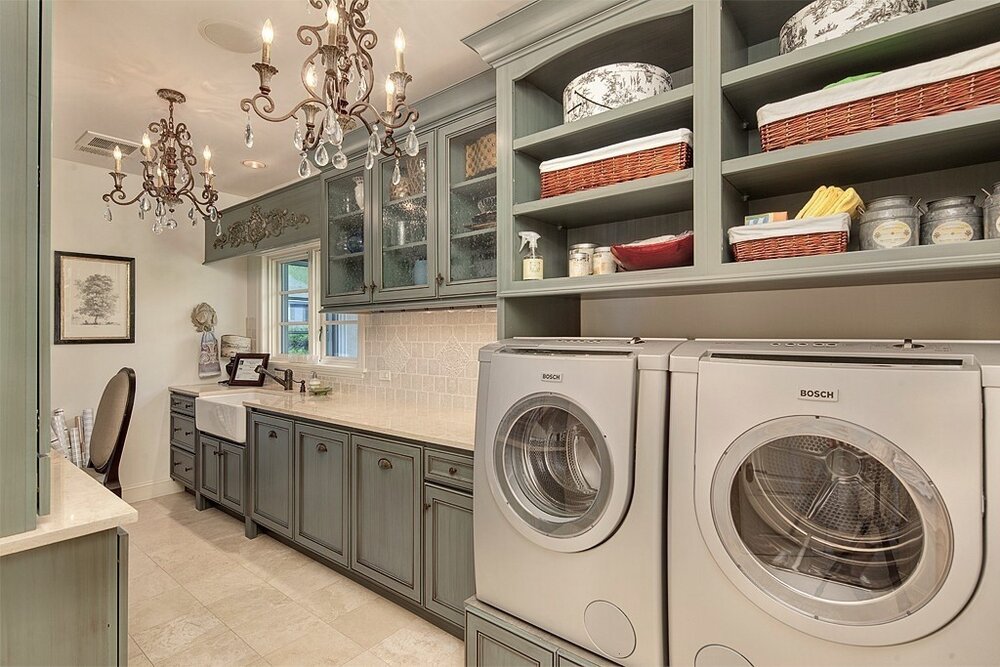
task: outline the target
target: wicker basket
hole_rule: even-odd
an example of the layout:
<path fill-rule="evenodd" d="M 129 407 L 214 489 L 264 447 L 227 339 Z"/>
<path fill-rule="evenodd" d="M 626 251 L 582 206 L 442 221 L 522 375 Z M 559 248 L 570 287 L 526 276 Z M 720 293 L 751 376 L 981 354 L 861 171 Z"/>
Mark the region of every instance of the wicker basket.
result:
<path fill-rule="evenodd" d="M 681 142 L 626 154 L 592 162 L 565 169 L 541 173 L 541 197 L 545 198 L 614 184 L 648 177 L 689 168 L 692 161 L 692 149 L 690 144 Z"/>
<path fill-rule="evenodd" d="M 738 262 L 840 253 L 846 251 L 848 242 L 848 232 L 843 231 L 828 232 L 783 236 L 737 242 L 731 245 L 734 258 Z"/>
<path fill-rule="evenodd" d="M 497 142 L 496 133 L 492 132 L 465 145 L 465 175 L 467 179 L 496 170 L 497 165 Z"/>
<path fill-rule="evenodd" d="M 1000 103 L 1000 68 L 993 68 L 966 75 L 837 105 L 760 126 L 762 150 L 768 151 L 854 133 L 913 120 Z"/>

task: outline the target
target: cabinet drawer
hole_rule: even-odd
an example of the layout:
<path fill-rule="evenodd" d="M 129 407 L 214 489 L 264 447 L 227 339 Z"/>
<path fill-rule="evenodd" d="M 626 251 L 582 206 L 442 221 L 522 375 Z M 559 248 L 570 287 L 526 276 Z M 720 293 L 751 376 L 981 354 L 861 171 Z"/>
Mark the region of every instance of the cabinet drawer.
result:
<path fill-rule="evenodd" d="M 174 445 L 170 449 L 171 477 L 185 485 L 187 487 L 193 489 L 195 481 L 195 458 L 193 453 Z"/>
<path fill-rule="evenodd" d="M 170 426 L 171 430 L 170 437 L 171 444 L 187 449 L 194 454 L 196 443 L 196 431 L 194 419 L 176 414 L 170 414 Z"/>
<path fill-rule="evenodd" d="M 471 458 L 457 454 L 429 449 L 425 449 L 424 456 L 424 465 L 425 479 L 438 483 L 471 491 L 473 487 L 473 462 Z"/>
<path fill-rule="evenodd" d="M 554 667 L 556 662 L 556 654 L 553 648 L 535 642 L 526 635 L 520 636 L 471 612 L 466 614 L 466 631 L 465 635 L 466 655 L 466 665 L 470 667 L 495 667 L 501 665 L 508 667 Z"/>
<path fill-rule="evenodd" d="M 190 396 L 174 393 L 170 393 L 170 411 L 184 414 L 193 417 L 195 416 L 195 398 Z"/>

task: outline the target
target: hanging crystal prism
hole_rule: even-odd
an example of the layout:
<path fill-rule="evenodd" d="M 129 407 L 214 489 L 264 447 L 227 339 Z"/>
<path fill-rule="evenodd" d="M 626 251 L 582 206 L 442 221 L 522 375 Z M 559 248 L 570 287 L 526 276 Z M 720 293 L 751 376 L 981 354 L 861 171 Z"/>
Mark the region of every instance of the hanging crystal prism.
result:
<path fill-rule="evenodd" d="M 335 127 L 339 125 L 337 121 L 337 116 L 332 105 L 327 107 L 324 119 L 324 133 L 327 137 L 331 137 Z M 336 143 L 331 140 L 331 143 Z"/>
<path fill-rule="evenodd" d="M 188 173 L 186 168 L 182 168 L 179 172 L 178 184 L 182 187 L 187 183 L 188 179 Z"/>
<path fill-rule="evenodd" d="M 165 210 L 164 205 L 162 201 L 158 200 L 156 205 L 155 214 L 157 218 L 161 218 L 165 215 Z"/>
<path fill-rule="evenodd" d="M 106 205 L 106 210 L 103 216 L 104 218 L 107 222 L 111 222 L 113 217 L 109 205 Z"/>
<path fill-rule="evenodd" d="M 196 215 L 194 207 L 190 207 L 187 215 L 192 224 L 192 226 L 196 225 L 197 221 Z"/>
<path fill-rule="evenodd" d="M 145 216 L 145 211 L 142 207 L 141 204 L 138 208 L 138 217 L 140 221 L 144 220 Z"/>
<path fill-rule="evenodd" d="M 152 225 L 152 230 L 154 234 L 159 235 L 163 232 L 163 225 L 159 217 Z"/>
<path fill-rule="evenodd" d="M 394 168 L 392 173 L 391 182 L 394 186 L 399 184 L 401 180 L 400 163 L 398 157 L 395 162 Z"/>
<path fill-rule="evenodd" d="M 367 151 L 365 158 L 365 169 L 370 170 L 374 167 L 375 161 L 375 156 L 368 152 Z"/>
<path fill-rule="evenodd" d="M 221 221 L 217 221 L 216 224 L 215 232 L 215 236 L 218 237 L 222 235 L 222 230 Z"/>
<path fill-rule="evenodd" d="M 366 77 L 363 76 L 359 78 L 358 90 L 357 91 L 356 100 L 359 101 L 363 99 L 367 93 L 367 82 Z"/>
<path fill-rule="evenodd" d="M 415 125 L 411 123 L 409 127 L 409 132 L 404 143 L 404 152 L 411 157 L 416 156 L 419 152 L 419 141 L 415 129 Z"/>
<path fill-rule="evenodd" d="M 213 204 L 209 209 L 209 219 L 213 222 L 218 222 L 220 217 L 218 211 L 218 210 Z"/>
<path fill-rule="evenodd" d="M 140 209 L 145 212 L 148 212 L 152 207 L 148 199 L 145 195 L 140 198 Z"/>
<path fill-rule="evenodd" d="M 338 146 L 342 144 L 344 136 L 343 129 L 339 122 L 335 121 L 329 134 L 329 140 L 331 144 Z"/>
<path fill-rule="evenodd" d="M 254 140 L 254 135 L 253 130 L 251 124 L 250 114 L 248 110 L 244 136 L 245 144 L 247 148 L 252 148 Z"/>
<path fill-rule="evenodd" d="M 321 142 L 324 140 L 320 139 L 320 144 L 314 155 L 314 160 L 318 167 L 326 166 L 330 160 L 326 146 Z"/>
<path fill-rule="evenodd" d="M 304 141 L 299 119 L 296 116 L 296 123 L 295 130 L 293 134 L 293 144 L 297 151 L 301 151 L 303 149 Z"/>
<path fill-rule="evenodd" d="M 176 229 L 178 225 L 177 220 L 172 217 L 166 221 L 165 226 L 168 229 Z"/>
<path fill-rule="evenodd" d="M 306 152 L 302 150 L 301 154 L 301 160 L 298 169 L 298 174 L 300 178 L 306 178 L 310 176 L 311 172 L 311 167 Z"/>
<path fill-rule="evenodd" d="M 348 159 L 342 150 L 340 146 L 338 146 L 338 149 L 332 159 L 332 164 L 335 169 L 341 170 L 345 169 L 348 165 Z"/>

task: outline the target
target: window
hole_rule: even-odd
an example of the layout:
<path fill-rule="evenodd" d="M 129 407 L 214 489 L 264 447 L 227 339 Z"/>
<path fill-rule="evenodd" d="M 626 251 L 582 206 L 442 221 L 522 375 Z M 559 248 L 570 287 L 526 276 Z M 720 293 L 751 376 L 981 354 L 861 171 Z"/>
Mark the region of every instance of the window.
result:
<path fill-rule="evenodd" d="M 274 358 L 306 364 L 316 364 L 353 372 L 362 371 L 360 360 L 363 356 L 363 336 L 359 315 L 348 313 L 320 313 L 319 276 L 320 252 L 316 243 L 305 247 L 268 254 L 264 259 L 262 314 L 264 346 Z"/>

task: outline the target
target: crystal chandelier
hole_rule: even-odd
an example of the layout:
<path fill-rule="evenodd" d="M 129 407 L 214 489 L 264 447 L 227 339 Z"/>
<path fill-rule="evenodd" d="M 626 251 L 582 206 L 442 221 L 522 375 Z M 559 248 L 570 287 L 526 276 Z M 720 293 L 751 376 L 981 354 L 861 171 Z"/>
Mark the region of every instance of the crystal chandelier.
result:
<path fill-rule="evenodd" d="M 326 23 L 317 26 L 303 25 L 297 29 L 299 43 L 313 48 L 302 65 L 301 78 L 307 96 L 284 115 L 274 115 L 275 103 L 271 95 L 271 80 L 278 71 L 271 63 L 271 49 L 274 33 L 270 19 L 263 26 L 261 61 L 252 65 L 259 75 L 259 93 L 241 101 L 241 109 L 247 113 L 244 142 L 249 149 L 253 144 L 250 110 L 268 122 L 281 122 L 295 117 L 293 144 L 301 158 L 298 171 L 300 177 L 307 178 L 312 172 L 308 155 L 312 150 L 314 163 L 320 167 L 332 164 L 337 169 L 346 169 L 348 161 L 342 149 L 344 134 L 362 124 L 369 135 L 365 167 L 371 169 L 379 155 L 397 158 L 392 183 L 399 183 L 399 158 L 404 153 L 414 157 L 420 150 L 414 124 L 419 114 L 406 103 L 406 86 L 413 79 L 404 69 L 405 40 L 401 29 L 395 35 L 396 68 L 385 80 L 386 100 L 384 110 L 379 110 L 369 102 L 374 82 L 372 51 L 379 40 L 374 30 L 367 28 L 369 0 L 309 0 L 311 7 L 326 11 Z M 409 124 L 409 132 L 401 146 L 393 133 Z M 327 144 L 333 148 L 332 159 Z"/>
<path fill-rule="evenodd" d="M 216 234 L 221 233 L 221 219 L 215 204 L 218 199 L 218 193 L 213 186 L 214 172 L 211 167 L 211 151 L 206 144 L 203 154 L 205 164 L 202 172 L 203 186 L 199 197 L 195 192 L 195 182 L 193 168 L 198 164 L 191 145 L 191 135 L 185 123 L 174 123 L 174 104 L 182 104 L 187 100 L 182 93 L 169 89 L 159 89 L 157 95 L 168 103 L 168 116 L 150 124 L 142 136 L 143 170 L 142 190 L 129 200 L 122 186 L 126 175 L 121 171 L 122 153 L 117 145 L 113 152 L 115 163 L 114 171 L 110 173 L 114 181 L 114 188 L 102 197 L 106 204 L 105 220 L 112 221 L 110 203 L 126 206 L 138 202 L 138 214 L 141 221 L 152 210 L 154 215 L 153 232 L 159 235 L 165 229 L 173 229 L 178 226 L 173 214 L 186 200 L 191 203 L 187 216 L 195 224 L 199 215 L 216 223 Z M 160 136 L 155 143 L 151 142 L 149 133 Z"/>

